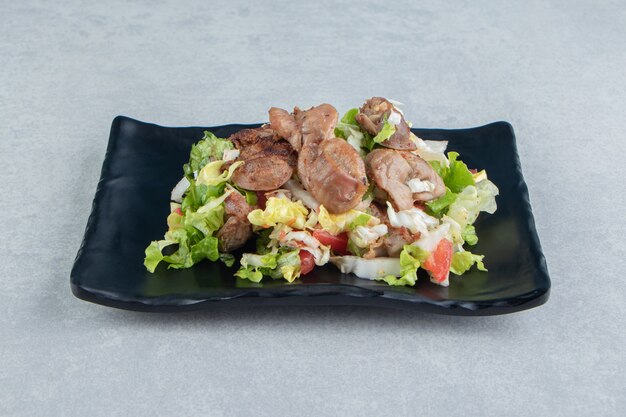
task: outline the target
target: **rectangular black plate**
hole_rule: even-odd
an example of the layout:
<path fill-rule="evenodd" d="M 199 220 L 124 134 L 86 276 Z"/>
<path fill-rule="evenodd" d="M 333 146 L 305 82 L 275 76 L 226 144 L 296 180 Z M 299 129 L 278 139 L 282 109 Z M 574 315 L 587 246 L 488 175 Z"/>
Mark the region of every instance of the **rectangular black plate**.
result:
<path fill-rule="evenodd" d="M 107 150 L 86 231 L 71 273 L 71 289 L 81 299 L 109 306 L 131 310 L 163 312 L 233 306 L 284 305 L 357 305 L 389 307 L 455 315 L 494 315 L 524 310 L 546 303 L 551 282 L 535 228 L 526 185 L 523 179 L 512 127 L 506 121 L 475 128 L 454 130 L 432 129 L 412 129 L 422 139 L 450 141 L 447 149 L 457 151 L 470 168 L 487 169 L 489 177 L 500 189 L 497 212 L 493 215 L 482 214 L 475 225 L 480 242 L 472 251 L 486 255 L 485 263 L 490 272 L 471 271 L 460 277 L 451 275 L 449 287 L 440 287 L 430 283 L 427 277 L 421 276 L 415 287 L 396 287 L 343 274 L 331 265 L 320 268 L 294 283 L 265 279 L 259 284 L 233 277 L 235 268 L 227 268 L 221 263 L 203 262 L 189 270 L 170 270 L 160 266 L 154 274 L 148 273 L 143 266 L 144 250 L 150 241 L 162 238 L 166 228 L 170 191 L 182 176 L 182 166 L 188 159 L 191 145 L 202 137 L 205 129 L 212 130 L 219 137 L 226 137 L 241 129 L 259 125 L 230 125 L 205 128 L 200 127 L 167 128 L 119 116 L 113 121 Z"/>

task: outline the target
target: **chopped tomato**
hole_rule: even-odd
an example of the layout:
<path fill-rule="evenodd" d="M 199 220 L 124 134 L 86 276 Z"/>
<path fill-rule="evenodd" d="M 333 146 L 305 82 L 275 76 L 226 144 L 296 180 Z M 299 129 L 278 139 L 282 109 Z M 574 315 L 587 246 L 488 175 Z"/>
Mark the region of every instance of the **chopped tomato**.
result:
<path fill-rule="evenodd" d="M 180 207 L 177 207 L 173 212 L 181 216 L 183 216 L 183 213 Z"/>
<path fill-rule="evenodd" d="M 476 169 L 469 169 L 469 171 L 473 174 L 475 174 L 479 171 Z"/>
<path fill-rule="evenodd" d="M 315 265 L 314 256 L 308 251 L 304 250 L 300 250 L 299 253 L 301 268 L 301 275 L 305 275 L 312 271 Z"/>
<path fill-rule="evenodd" d="M 330 246 L 332 250 L 336 253 L 340 255 L 347 255 L 348 236 L 345 232 L 338 234 L 340 235 L 335 236 L 324 230 L 319 229 L 315 229 L 312 233 L 313 237 L 317 239 L 322 245 Z"/>
<path fill-rule="evenodd" d="M 267 199 L 265 195 L 265 191 L 258 191 L 256 192 L 257 198 L 257 205 L 260 209 L 264 210 L 266 207 L 266 205 Z"/>
<path fill-rule="evenodd" d="M 452 243 L 448 240 L 444 238 L 438 244 L 435 250 L 430 255 L 427 260 L 422 264 L 423 268 L 427 270 L 435 281 L 439 283 L 445 281 L 449 274 L 452 255 Z"/>

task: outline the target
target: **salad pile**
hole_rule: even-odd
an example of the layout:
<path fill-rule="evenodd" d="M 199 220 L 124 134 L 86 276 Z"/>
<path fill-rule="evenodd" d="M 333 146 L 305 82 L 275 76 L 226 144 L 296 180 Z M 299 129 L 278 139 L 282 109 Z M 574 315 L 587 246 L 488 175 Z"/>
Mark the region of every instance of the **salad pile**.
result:
<path fill-rule="evenodd" d="M 412 133 L 397 102 L 374 96 L 359 108 L 350 109 L 340 120 L 333 106 L 325 104 L 303 111 L 296 107 L 292 113 L 276 108 L 269 109 L 270 123 L 256 129 L 245 129 L 227 138 L 219 138 L 206 130 L 202 139 L 191 147 L 189 162 L 183 166 L 184 177 L 172 190 L 167 232 L 162 240 L 151 242 L 145 252 L 145 267 L 152 273 L 160 263 L 170 268 L 188 268 L 205 259 L 224 262 L 228 267 L 240 262 L 235 276 L 257 282 L 265 277 L 292 281 L 329 262 L 345 273 L 351 273 L 361 278 L 383 281 L 390 285 L 415 286 L 420 268 L 428 272 L 431 281 L 441 286 L 449 286 L 449 273 L 460 275 L 473 267 L 486 272 L 482 256 L 470 250 L 479 241 L 474 224 L 481 212 L 495 213 L 498 189 L 488 178 L 486 172 L 468 168 L 456 152 L 446 152 L 447 142 L 423 140 Z M 256 251 L 235 255 L 246 243 L 256 238 Z"/>

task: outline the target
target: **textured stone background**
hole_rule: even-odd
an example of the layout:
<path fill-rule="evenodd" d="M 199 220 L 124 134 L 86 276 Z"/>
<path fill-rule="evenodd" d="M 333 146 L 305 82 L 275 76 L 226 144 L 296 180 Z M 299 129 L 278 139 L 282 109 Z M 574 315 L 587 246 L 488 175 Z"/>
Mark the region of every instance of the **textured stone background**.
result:
<path fill-rule="evenodd" d="M 360 2 L 338 6 L 327 0 L 305 5 L 291 1 L 247 2 L 233 1 L 190 3 L 160 1 L 129 4 L 125 2 L 0 2 L 0 52 L 0 254 L 0 416 L 189 416 L 365 415 L 378 416 L 475 415 L 616 416 L 625 414 L 625 248 L 626 54 L 626 13 L 623 1 L 555 2 L 532 1 L 506 5 L 493 2 Z M 310 106 L 327 100 L 343 111 L 374 94 L 401 100 L 415 126 L 457 128 L 506 119 L 514 125 L 538 228 L 553 281 L 552 299 L 543 307 L 510 316 L 479 318 L 448 317 L 360 308 L 288 308 L 171 315 L 149 315 L 114 310 L 76 300 L 69 291 L 69 272 L 84 230 L 103 159 L 111 121 L 118 113 L 168 126 L 201 125 L 264 121 L 268 106 Z"/>

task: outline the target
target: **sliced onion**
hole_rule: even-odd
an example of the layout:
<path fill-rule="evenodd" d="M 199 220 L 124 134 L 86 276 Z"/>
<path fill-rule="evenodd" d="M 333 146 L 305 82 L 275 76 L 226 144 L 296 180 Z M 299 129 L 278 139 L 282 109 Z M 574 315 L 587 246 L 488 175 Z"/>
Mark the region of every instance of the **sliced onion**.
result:
<path fill-rule="evenodd" d="M 190 185 L 190 184 L 186 177 L 183 177 L 175 186 L 172 190 L 170 200 L 176 202 L 181 203 L 184 194 Z"/>

